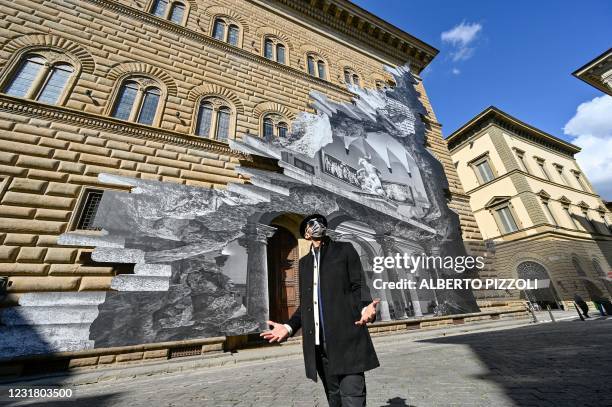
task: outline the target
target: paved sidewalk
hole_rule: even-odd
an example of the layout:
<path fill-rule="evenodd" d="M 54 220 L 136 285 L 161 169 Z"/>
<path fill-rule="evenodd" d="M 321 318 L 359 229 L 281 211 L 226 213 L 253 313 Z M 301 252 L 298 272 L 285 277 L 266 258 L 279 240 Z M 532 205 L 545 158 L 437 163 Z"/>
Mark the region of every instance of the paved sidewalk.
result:
<path fill-rule="evenodd" d="M 583 322 L 568 313 L 554 313 L 558 323 L 543 322 L 535 324 L 524 321 L 501 321 L 406 334 L 377 337 L 375 341 L 382 367 L 367 373 L 368 393 L 368 406 L 501 406 L 611 406 L 612 358 L 608 345 L 612 342 L 612 319 L 593 319 Z M 68 402 L 32 400 L 10 401 L 3 397 L 0 401 L 12 406 L 53 406 L 57 405 L 154 407 L 159 406 L 203 406 L 207 407 L 244 406 L 326 406 L 321 383 L 313 383 L 304 378 L 300 346 L 288 345 L 240 352 L 222 357 L 235 359 L 225 365 L 202 368 L 194 365 L 194 360 L 166 364 L 184 368 L 173 373 L 157 374 L 150 369 L 148 378 L 145 371 L 128 373 L 133 377 L 108 377 L 100 383 L 75 386 L 79 379 L 94 372 L 45 379 L 47 383 L 61 383 L 74 391 L 74 397 Z M 538 319 L 545 322 L 547 313 L 538 313 Z M 124 372 L 144 368 L 139 366 L 120 370 Z M 265 360 L 254 355 L 266 351 Z M 34 382 L 13 385 L 21 387 Z"/>
<path fill-rule="evenodd" d="M 137 377 L 180 372 L 186 372 L 192 370 L 231 365 L 249 362 L 302 356 L 301 341 L 292 341 L 279 346 L 271 346 L 247 349 L 242 349 L 236 352 L 217 353 L 201 356 L 179 358 L 162 361 L 140 362 L 133 364 L 126 363 L 118 367 L 111 367 L 99 366 L 95 368 L 74 369 L 69 373 L 48 374 L 39 378 L 35 377 L 19 378 L 16 382 L 27 383 L 32 385 L 61 384 L 61 386 L 90 384 L 115 380 L 131 379 Z M 504 329 L 508 327 L 527 325 L 532 323 L 532 319 L 502 319 L 493 321 L 474 322 L 470 324 L 437 328 L 420 329 L 399 334 L 395 332 L 375 335 L 373 339 L 377 348 L 398 342 L 413 341 L 435 338 L 441 336 L 463 334 L 485 330 Z M 550 321 L 549 313 L 545 312 L 536 313 L 538 323 Z M 555 319 L 559 320 L 573 318 L 576 314 L 557 312 Z M 0 385 L 14 382 L 0 380 Z"/>

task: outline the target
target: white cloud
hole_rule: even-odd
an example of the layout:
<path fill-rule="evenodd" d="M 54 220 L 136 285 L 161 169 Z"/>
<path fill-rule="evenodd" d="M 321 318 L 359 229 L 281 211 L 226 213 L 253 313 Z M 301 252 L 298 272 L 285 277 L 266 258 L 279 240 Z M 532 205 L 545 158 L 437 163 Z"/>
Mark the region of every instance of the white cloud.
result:
<path fill-rule="evenodd" d="M 442 41 L 452 43 L 450 44 L 465 46 L 472 42 L 476 38 L 477 34 L 481 31 L 482 27 L 479 23 L 467 23 L 463 22 L 450 30 L 449 30 L 442 33 L 441 36 Z"/>
<path fill-rule="evenodd" d="M 454 75 L 458 75 L 462 72 L 459 69 L 455 68 L 454 69 L 453 67 L 452 72 Z"/>
<path fill-rule="evenodd" d="M 585 172 L 598 193 L 606 200 L 612 200 L 612 97 L 605 95 L 579 105 L 575 114 L 567 123 L 563 130 L 566 135 L 575 136 L 572 142 L 583 149 L 576 157 L 581 167 Z"/>
<path fill-rule="evenodd" d="M 454 49 L 451 53 L 452 60 L 454 61 L 468 60 L 473 55 L 475 48 L 468 46 L 475 41 L 482 29 L 482 25 L 478 23 L 469 23 L 463 22 L 449 30 L 442 33 L 441 36 L 441 40 L 446 43 L 452 45 Z"/>

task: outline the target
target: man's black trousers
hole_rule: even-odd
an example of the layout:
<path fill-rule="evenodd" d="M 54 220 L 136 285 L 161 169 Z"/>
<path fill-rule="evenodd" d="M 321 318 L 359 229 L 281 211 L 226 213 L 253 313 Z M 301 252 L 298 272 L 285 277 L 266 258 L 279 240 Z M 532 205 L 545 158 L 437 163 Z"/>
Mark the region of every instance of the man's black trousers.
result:
<path fill-rule="evenodd" d="M 316 355 L 317 371 L 320 378 L 323 383 L 327 398 L 330 407 L 366 407 L 366 390 L 365 377 L 363 372 L 355 374 L 341 375 L 332 375 L 328 373 L 328 360 L 327 355 L 323 346 L 316 346 Z"/>

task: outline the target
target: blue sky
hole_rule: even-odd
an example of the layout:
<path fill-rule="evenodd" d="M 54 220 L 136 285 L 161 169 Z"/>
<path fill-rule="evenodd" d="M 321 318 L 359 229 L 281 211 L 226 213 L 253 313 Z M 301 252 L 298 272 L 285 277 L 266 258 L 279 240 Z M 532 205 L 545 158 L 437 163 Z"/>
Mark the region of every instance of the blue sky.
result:
<path fill-rule="evenodd" d="M 355 3 L 437 48 L 441 51 L 423 74 L 428 94 L 446 137 L 471 118 L 488 106 L 493 105 L 538 128 L 581 146 L 585 150 L 578 155 L 579 162 L 603 197 L 612 201 L 612 98 L 572 76 L 571 73 L 612 46 L 612 1 L 606 0 L 564 1 L 528 1 L 524 0 L 502 1 L 465 0 L 461 1 L 437 0 L 416 1 L 410 0 L 355 0 Z M 582 104 L 581 112 L 577 116 L 577 109 Z"/>

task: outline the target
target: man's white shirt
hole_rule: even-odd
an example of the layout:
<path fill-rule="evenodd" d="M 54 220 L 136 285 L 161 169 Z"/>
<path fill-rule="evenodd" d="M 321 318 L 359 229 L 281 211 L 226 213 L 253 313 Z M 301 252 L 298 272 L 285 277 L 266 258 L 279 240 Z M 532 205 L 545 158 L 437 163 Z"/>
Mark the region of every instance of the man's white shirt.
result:
<path fill-rule="evenodd" d="M 313 312 L 315 327 L 315 345 L 320 345 L 320 337 L 319 333 L 320 327 L 320 317 L 319 306 L 318 289 L 320 270 L 320 255 L 321 247 L 315 251 L 314 246 L 315 245 L 311 245 L 311 253 L 313 256 L 313 302 Z M 290 325 L 284 323 L 284 327 L 288 330 L 290 337 L 293 333 L 293 330 Z M 361 312 L 362 316 L 365 311 L 367 307 L 364 307 Z"/>

